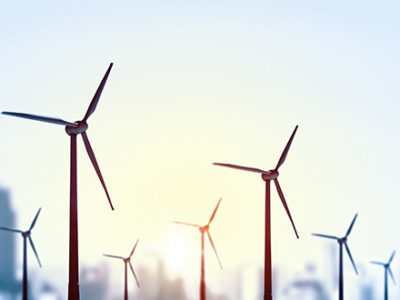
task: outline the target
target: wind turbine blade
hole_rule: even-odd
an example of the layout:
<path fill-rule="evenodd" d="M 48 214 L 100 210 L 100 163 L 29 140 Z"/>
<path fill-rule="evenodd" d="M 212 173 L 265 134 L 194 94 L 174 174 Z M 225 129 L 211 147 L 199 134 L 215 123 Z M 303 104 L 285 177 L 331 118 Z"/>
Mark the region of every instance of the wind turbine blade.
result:
<path fill-rule="evenodd" d="M 391 263 L 396 253 L 395 249 L 394 251 L 393 251 L 388 263 L 389 265 Z"/>
<path fill-rule="evenodd" d="M 113 63 L 111 63 L 108 68 L 92 100 L 85 115 L 83 119 L 83 121 L 86 121 L 95 110 L 98 102 L 100 98 L 102 92 L 105 85 L 110 72 L 113 65 Z"/>
<path fill-rule="evenodd" d="M 276 186 L 277 190 L 283 205 L 290 220 L 295 233 L 296 237 L 299 238 L 294 222 L 291 215 L 285 199 L 283 193 L 279 184 L 278 179 L 274 179 L 274 182 Z"/>
<path fill-rule="evenodd" d="M 0 230 L 8 231 L 12 232 L 21 233 L 24 231 L 13 229 L 12 229 L 4 227 L 0 227 Z"/>
<path fill-rule="evenodd" d="M 335 236 L 322 234 L 314 233 L 311 234 L 314 236 L 326 238 L 338 240 L 339 238 Z"/>
<path fill-rule="evenodd" d="M 39 257 L 33 242 L 30 236 L 31 235 L 28 235 L 28 239 L 32 248 L 33 251 L 35 255 L 40 267 L 42 267 Z"/>
<path fill-rule="evenodd" d="M 215 253 L 221 269 L 223 268 L 219 257 L 216 249 L 210 234 L 208 230 L 206 231 L 211 245 Z"/>
<path fill-rule="evenodd" d="M 218 208 L 222 199 L 222 197 L 221 197 L 218 202 L 209 220 L 208 225 L 212 222 L 214 218 Z"/>
<path fill-rule="evenodd" d="M 118 259 L 122 259 L 123 261 L 124 257 L 112 255 L 107 254 L 103 254 L 103 256 L 114 258 Z"/>
<path fill-rule="evenodd" d="M 213 165 L 222 166 L 237 169 L 253 172 L 265 174 L 269 174 L 271 172 L 262 170 L 261 169 L 248 167 L 231 164 L 221 163 L 213 163 Z"/>
<path fill-rule="evenodd" d="M 95 155 L 91 146 L 88 138 L 86 132 L 82 132 L 82 136 L 85 146 L 86 149 L 90 159 L 103 187 L 107 197 L 112 210 L 114 210 L 110 197 L 103 178 L 98 164 L 96 159 Z"/>
<path fill-rule="evenodd" d="M 396 283 L 395 279 L 391 270 L 390 266 L 388 266 L 388 271 L 391 277 L 394 284 Z"/>
<path fill-rule="evenodd" d="M 131 262 L 129 260 L 129 265 L 133 275 L 136 281 L 138 287 L 140 288 L 140 285 L 136 275 L 132 266 Z"/>
<path fill-rule="evenodd" d="M 78 125 L 74 123 L 68 122 L 58 118 L 48 117 L 30 114 L 23 113 L 9 112 L 2 112 L 2 114 L 12 116 L 28 119 L 45 122 L 54 124 L 68 126 L 77 127 Z"/>
<path fill-rule="evenodd" d="M 172 221 L 170 222 L 175 223 L 177 224 L 190 226 L 198 228 L 199 226 L 200 225 L 189 223 L 176 221 Z"/>
<path fill-rule="evenodd" d="M 346 241 L 345 243 L 344 243 L 344 244 L 349 257 L 354 268 L 356 274 L 358 275 L 358 272 L 355 264 L 353 259 L 349 248 Z"/>
<path fill-rule="evenodd" d="M 370 261 L 370 263 L 378 265 L 385 266 L 385 263 L 376 261 Z"/>
<path fill-rule="evenodd" d="M 345 236 L 346 237 L 349 235 L 352 229 L 356 219 L 358 215 L 357 213 L 356 213 L 350 225 L 350 227 L 349 227 L 347 232 Z"/>
<path fill-rule="evenodd" d="M 281 165 L 283 164 L 286 158 L 291 145 L 298 127 L 298 125 L 297 124 L 291 136 L 284 149 L 283 153 L 282 153 L 280 158 L 275 169 L 276 170 L 278 170 Z"/>
<path fill-rule="evenodd" d="M 30 232 L 33 228 L 38 218 L 39 214 L 41 210 L 41 208 L 39 208 L 39 209 L 33 220 L 31 225 L 29 229 Z"/>
<path fill-rule="evenodd" d="M 129 258 L 131 258 L 139 241 L 139 239 L 138 239 L 135 244 L 129 256 Z"/>

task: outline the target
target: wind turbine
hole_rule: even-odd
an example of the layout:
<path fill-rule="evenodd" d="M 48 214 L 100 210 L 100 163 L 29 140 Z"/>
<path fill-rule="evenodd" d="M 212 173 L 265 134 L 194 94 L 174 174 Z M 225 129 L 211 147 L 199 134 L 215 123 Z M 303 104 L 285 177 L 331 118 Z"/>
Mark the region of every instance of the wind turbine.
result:
<path fill-rule="evenodd" d="M 372 264 L 375 264 L 380 265 L 384 267 L 384 300 L 388 300 L 388 273 L 389 273 L 392 279 L 393 283 L 395 283 L 395 280 L 393 274 L 391 270 L 390 265 L 395 255 L 396 251 L 393 251 L 391 256 L 388 262 L 386 263 L 375 261 L 371 261 Z"/>
<path fill-rule="evenodd" d="M 206 233 L 209 239 L 211 245 L 214 251 L 218 261 L 220 267 L 222 270 L 222 265 L 216 249 L 213 241 L 209 232 L 209 227 L 214 218 L 218 208 L 222 199 L 223 198 L 220 198 L 207 224 L 202 226 L 195 224 L 183 222 L 176 221 L 172 221 L 173 223 L 190 226 L 198 228 L 201 234 L 201 268 L 200 291 L 200 300 L 205 300 L 206 298 L 206 293 L 205 274 L 205 270 L 204 249 L 204 233 Z"/>
<path fill-rule="evenodd" d="M 256 168 L 242 166 L 224 163 L 212 163 L 215 165 L 227 167 L 247 171 L 259 173 L 261 174 L 261 178 L 265 181 L 266 186 L 265 201 L 265 251 L 264 284 L 264 300 L 272 300 L 272 273 L 271 250 L 271 222 L 270 201 L 271 197 L 270 192 L 270 182 L 273 180 L 280 198 L 292 225 L 297 238 L 299 238 L 296 228 L 278 180 L 279 173 L 278 171 L 284 162 L 286 158 L 291 145 L 298 127 L 297 124 L 294 130 L 282 153 L 280 158 L 275 168 L 271 170 L 267 171 Z"/>
<path fill-rule="evenodd" d="M 344 245 L 347 253 L 354 268 L 356 275 L 358 275 L 358 272 L 350 251 L 350 250 L 347 244 L 347 239 L 349 235 L 350 234 L 358 214 L 355 214 L 355 215 L 344 237 L 338 237 L 329 235 L 312 233 L 312 235 L 325 238 L 334 239 L 339 243 L 339 300 L 343 300 L 344 299 L 343 292 L 343 245 Z"/>
<path fill-rule="evenodd" d="M 110 255 L 108 254 L 104 254 L 104 256 L 114 258 L 123 260 L 124 264 L 125 283 L 124 290 L 124 300 L 128 300 L 128 286 L 127 273 L 127 269 L 128 263 L 136 282 L 138 287 L 140 287 L 138 280 L 131 263 L 131 258 L 135 250 L 139 240 L 137 240 L 129 256 L 125 258 L 121 256 Z"/>
<path fill-rule="evenodd" d="M 77 146 L 76 139 L 78 134 L 82 135 L 83 141 L 87 152 L 97 174 L 103 187 L 112 210 L 114 209 L 94 153 L 89 141 L 86 131 L 88 128 L 87 120 L 94 113 L 104 87 L 112 67 L 114 63 L 111 63 L 108 68 L 90 104 L 84 117 L 81 121 L 72 122 L 68 122 L 58 118 L 48 117 L 22 113 L 8 112 L 4 112 L 2 114 L 23 118 L 50 123 L 58 125 L 64 125 L 66 132 L 70 137 L 71 142 L 70 149 L 70 233 L 69 248 L 69 274 L 68 299 L 73 300 L 79 300 L 79 271 L 78 248 L 78 237 L 77 194 Z"/>
<path fill-rule="evenodd" d="M 13 229 L 5 227 L 0 227 L 0 230 L 8 231 L 12 232 L 19 233 L 22 235 L 23 239 L 23 279 L 22 281 L 23 285 L 22 294 L 22 298 L 23 300 L 27 300 L 28 298 L 28 285 L 27 262 L 27 238 L 35 255 L 37 260 L 40 267 L 42 267 L 39 257 L 31 237 L 31 232 L 34 227 L 39 215 L 41 209 L 40 207 L 34 218 L 28 230 L 24 231 L 16 229 Z"/>

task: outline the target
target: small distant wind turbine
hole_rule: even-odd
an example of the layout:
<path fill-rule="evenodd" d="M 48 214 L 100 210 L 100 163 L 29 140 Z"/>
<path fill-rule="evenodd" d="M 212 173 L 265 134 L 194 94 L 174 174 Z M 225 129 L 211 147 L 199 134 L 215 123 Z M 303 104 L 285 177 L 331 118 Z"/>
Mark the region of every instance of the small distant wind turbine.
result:
<path fill-rule="evenodd" d="M 391 256 L 388 262 L 386 263 L 375 261 L 371 261 L 372 264 L 375 264 L 380 265 L 384 267 L 384 300 L 388 300 L 388 273 L 389 273 L 392 279 L 393 283 L 395 283 L 395 280 L 393 274 L 391 270 L 390 265 L 395 255 L 396 251 L 393 251 Z"/>
<path fill-rule="evenodd" d="M 220 198 L 207 224 L 202 226 L 195 224 L 183 222 L 176 221 L 172 221 L 173 223 L 190 226 L 198 228 L 201 234 L 201 269 L 200 292 L 200 300 L 205 300 L 206 298 L 206 294 L 205 273 L 204 249 L 204 233 L 207 233 L 208 238 L 217 258 L 220 267 L 222 270 L 222 265 L 216 249 L 213 241 L 209 232 L 209 227 L 214 218 L 218 208 L 222 199 L 223 198 Z"/>
<path fill-rule="evenodd" d="M 40 208 L 36 214 L 28 230 L 24 231 L 16 229 L 13 229 L 5 227 L 0 227 L 0 230 L 8 231 L 12 232 L 19 233 L 22 235 L 23 239 L 23 279 L 22 281 L 23 285 L 22 294 L 22 298 L 23 300 L 27 300 L 28 298 L 28 285 L 27 262 L 27 238 L 35 255 L 37 260 L 40 267 L 42 267 L 39 257 L 31 237 L 31 232 L 34 227 L 39 215 L 41 208 Z"/>
<path fill-rule="evenodd" d="M 124 300 L 128 300 L 128 280 L 127 269 L 128 263 L 136 282 L 138 287 L 140 287 L 138 280 L 131 263 L 131 258 L 135 250 L 139 240 L 137 240 L 129 256 L 125 258 L 121 256 L 110 255 L 108 254 L 104 254 L 104 256 L 114 258 L 123 260 L 124 264 L 125 283 L 124 288 Z"/>
<path fill-rule="evenodd" d="M 344 294 L 343 285 L 343 245 L 344 245 L 347 253 L 354 268 L 356 275 L 358 275 L 358 272 L 350 251 L 349 246 L 348 248 L 347 241 L 348 237 L 351 232 L 356 219 L 358 215 L 356 213 L 344 237 L 338 237 L 329 235 L 312 233 L 312 235 L 325 238 L 334 239 L 339 243 L 339 300 L 343 300 L 344 299 L 343 292 Z"/>
<path fill-rule="evenodd" d="M 294 130 L 282 153 L 280 158 L 275 168 L 271 170 L 267 171 L 256 168 L 242 166 L 224 163 L 212 163 L 215 165 L 253 172 L 260 173 L 262 178 L 266 182 L 265 205 L 265 256 L 264 279 L 264 300 L 272 300 L 272 276 L 271 241 L 271 220 L 270 203 L 271 199 L 270 190 L 270 182 L 273 180 L 280 198 L 292 225 L 297 238 L 299 238 L 296 228 L 278 180 L 279 173 L 278 171 L 284 162 L 286 158 L 291 145 L 298 127 L 297 124 Z"/>
<path fill-rule="evenodd" d="M 70 153 L 70 224 L 69 257 L 69 273 L 68 296 L 68 300 L 79 300 L 79 271 L 78 248 L 78 236 L 77 193 L 77 147 L 76 138 L 78 134 L 82 135 L 83 141 L 87 152 L 105 192 L 112 210 L 114 209 L 107 189 L 94 153 L 89 141 L 86 131 L 88 128 L 87 120 L 93 114 L 95 110 L 112 67 L 114 63 L 111 63 L 108 68 L 90 104 L 84 117 L 81 121 L 72 122 L 68 122 L 58 118 L 48 117 L 22 113 L 8 112 L 2 112 L 2 114 L 39 121 L 60 125 L 64 125 L 66 132 L 71 138 Z"/>

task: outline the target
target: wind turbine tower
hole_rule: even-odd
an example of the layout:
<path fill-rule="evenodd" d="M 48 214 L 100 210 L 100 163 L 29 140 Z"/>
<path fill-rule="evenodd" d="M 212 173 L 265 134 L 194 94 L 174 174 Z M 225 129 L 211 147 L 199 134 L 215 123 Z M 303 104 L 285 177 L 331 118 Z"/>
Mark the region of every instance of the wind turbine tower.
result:
<path fill-rule="evenodd" d="M 218 261 L 220 267 L 222 270 L 222 265 L 215 246 L 211 236 L 209 232 L 209 229 L 210 225 L 214 218 L 219 206 L 222 199 L 223 198 L 220 198 L 207 224 L 202 226 L 201 226 L 197 224 L 175 221 L 172 222 L 174 223 L 193 227 L 198 228 L 201 234 L 201 267 L 200 290 L 200 300 L 205 300 L 206 298 L 206 293 L 205 272 L 205 268 L 204 247 L 204 234 L 206 233 L 208 237 L 210 243 L 213 249 Z"/>
<path fill-rule="evenodd" d="M 395 284 L 395 279 L 391 270 L 390 265 L 395 255 L 396 251 L 393 251 L 390 258 L 389 259 L 387 263 L 376 261 L 371 261 L 372 264 L 375 264 L 380 265 L 384 267 L 384 300 L 388 300 L 388 274 L 389 274 L 394 284 Z"/>
<path fill-rule="evenodd" d="M 313 233 L 312 235 L 324 238 L 333 239 L 337 241 L 339 245 L 339 300 L 343 300 L 344 298 L 343 274 L 343 246 L 344 246 L 352 264 L 355 271 L 356 275 L 358 275 L 358 272 L 347 243 L 348 237 L 352 230 L 354 224 L 358 215 L 359 214 L 356 214 L 353 219 L 344 237 L 340 237 L 329 235 Z"/>
<path fill-rule="evenodd" d="M 108 68 L 82 120 L 74 122 L 68 122 L 58 118 L 40 116 L 31 114 L 11 112 L 3 112 L 4 115 L 8 115 L 23 118 L 65 126 L 65 131 L 70 137 L 70 222 L 69 251 L 69 273 L 68 296 L 68 300 L 79 300 L 79 269 L 78 246 L 78 221 L 77 188 L 77 135 L 81 134 L 86 150 L 99 179 L 103 187 L 112 210 L 114 209 L 111 200 L 98 164 L 95 155 L 88 138 L 86 131 L 88 128 L 88 120 L 95 110 L 112 67 L 114 63 L 111 63 Z"/>
<path fill-rule="evenodd" d="M 259 173 L 262 179 L 265 183 L 265 235 L 264 278 L 264 300 L 272 300 L 272 268 L 271 245 L 271 213 L 270 204 L 271 200 L 270 183 L 272 180 L 276 187 L 279 196 L 289 218 L 297 238 L 299 238 L 294 222 L 291 215 L 282 190 L 278 181 L 279 171 L 278 171 L 285 161 L 298 127 L 296 126 L 288 142 L 287 143 L 275 168 L 268 171 L 250 167 L 224 163 L 212 163 L 215 165 L 237 169 L 247 171 Z"/>
<path fill-rule="evenodd" d="M 21 234 L 23 238 L 23 277 L 22 284 L 23 282 L 22 294 L 22 298 L 23 300 L 27 300 L 28 298 L 28 288 L 27 255 L 27 240 L 28 240 L 37 260 L 40 267 L 42 267 L 41 264 L 39 257 L 33 242 L 31 235 L 32 230 L 34 227 L 38 218 L 41 208 L 40 208 L 36 214 L 28 230 L 24 231 L 16 229 L 12 229 L 7 227 L 0 227 L 0 230 L 2 230 Z"/>
<path fill-rule="evenodd" d="M 124 263 L 124 300 L 128 300 L 128 273 L 127 268 L 129 264 L 129 266 L 134 277 L 138 287 L 140 287 L 139 282 L 136 275 L 131 263 L 131 258 L 135 250 L 139 240 L 137 240 L 129 256 L 127 257 L 117 256 L 108 254 L 104 254 L 104 256 L 122 260 Z"/>

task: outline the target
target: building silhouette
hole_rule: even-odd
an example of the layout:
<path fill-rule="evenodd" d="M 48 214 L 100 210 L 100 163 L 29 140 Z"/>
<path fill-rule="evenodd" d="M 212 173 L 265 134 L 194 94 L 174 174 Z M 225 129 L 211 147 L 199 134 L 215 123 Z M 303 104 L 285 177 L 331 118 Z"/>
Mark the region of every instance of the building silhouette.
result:
<path fill-rule="evenodd" d="M 16 258 L 16 235 L 10 232 L 0 231 L 0 243 L 1 247 L 0 264 L 0 294 L 7 299 L 19 299 L 21 295 L 19 295 L 22 288 L 22 283 L 16 279 L 16 267 L 17 263 Z M 15 214 L 11 206 L 11 198 L 9 190 L 0 187 L 0 226 L 4 227 L 15 228 L 16 224 L 15 218 Z"/>
<path fill-rule="evenodd" d="M 108 268 L 106 264 L 101 264 L 94 266 L 82 266 L 80 273 L 80 290 L 81 298 L 87 300 L 103 300 L 107 299 L 108 292 L 109 286 L 109 272 Z"/>

